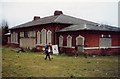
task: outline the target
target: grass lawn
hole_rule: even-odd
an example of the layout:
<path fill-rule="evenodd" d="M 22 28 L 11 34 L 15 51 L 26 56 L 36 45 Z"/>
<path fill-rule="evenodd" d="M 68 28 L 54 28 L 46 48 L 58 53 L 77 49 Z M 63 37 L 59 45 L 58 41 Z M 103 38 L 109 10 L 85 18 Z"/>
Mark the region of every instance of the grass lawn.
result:
<path fill-rule="evenodd" d="M 68 57 L 70 56 L 58 55 L 52 55 L 51 57 L 53 58 L 52 61 L 46 60 L 44 60 L 45 55 L 44 54 L 36 53 L 27 52 L 25 53 L 17 53 L 9 48 L 3 48 L 2 51 L 2 73 L 3 77 L 68 77 L 72 76 L 79 77 L 117 77 L 118 75 L 118 56 L 98 56 L 94 58 L 90 57 L 86 58 L 82 57 L 83 56 L 75 58 L 74 56 Z"/>

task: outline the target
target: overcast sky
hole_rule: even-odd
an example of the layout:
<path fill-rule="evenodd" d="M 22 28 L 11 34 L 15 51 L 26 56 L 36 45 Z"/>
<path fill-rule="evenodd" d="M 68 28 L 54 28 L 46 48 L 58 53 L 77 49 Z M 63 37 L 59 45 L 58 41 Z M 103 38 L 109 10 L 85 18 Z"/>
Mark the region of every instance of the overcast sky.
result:
<path fill-rule="evenodd" d="M 63 14 L 69 15 L 75 17 L 87 20 L 99 23 L 106 24 L 114 26 L 118 26 L 118 2 L 119 0 L 86 0 L 38 0 L 29 0 L 29 3 L 28 0 L 16 0 L 18 1 L 12 0 L 1 0 L 0 5 L 0 18 L 1 16 L 0 21 L 1 23 L 2 19 L 6 20 L 8 23 L 10 27 L 11 27 L 33 20 L 33 17 L 36 16 L 44 17 L 48 16 L 53 15 L 55 10 L 59 10 L 63 11 Z"/>

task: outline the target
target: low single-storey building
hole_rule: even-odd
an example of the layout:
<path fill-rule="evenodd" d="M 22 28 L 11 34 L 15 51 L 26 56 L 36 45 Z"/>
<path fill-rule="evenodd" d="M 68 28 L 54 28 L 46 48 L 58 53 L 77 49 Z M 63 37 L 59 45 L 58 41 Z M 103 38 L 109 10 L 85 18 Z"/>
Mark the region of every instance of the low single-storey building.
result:
<path fill-rule="evenodd" d="M 107 25 L 100 25 L 100 24 L 85 20 L 73 17 L 66 15 L 64 15 L 62 11 L 56 11 L 55 10 L 54 15 L 42 18 L 35 16 L 33 20 L 29 22 L 23 24 L 10 28 L 11 38 L 11 40 L 9 37 L 9 44 L 13 47 L 17 47 L 28 48 L 32 49 L 33 48 L 42 49 L 43 46 L 45 46 L 45 44 L 50 43 L 54 45 L 58 44 L 60 52 L 63 52 L 70 55 L 74 55 L 75 53 L 75 46 L 79 47 L 78 48 L 78 51 L 86 53 L 94 53 L 98 54 L 102 53 L 109 54 L 119 54 L 120 48 L 120 41 L 119 43 L 120 37 L 120 28 L 114 27 Z"/>

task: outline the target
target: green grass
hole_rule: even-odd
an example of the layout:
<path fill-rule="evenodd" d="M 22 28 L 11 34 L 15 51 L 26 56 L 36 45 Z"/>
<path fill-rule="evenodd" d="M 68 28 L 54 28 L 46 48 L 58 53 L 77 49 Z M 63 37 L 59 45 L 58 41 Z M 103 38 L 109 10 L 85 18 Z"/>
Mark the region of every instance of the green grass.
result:
<path fill-rule="evenodd" d="M 91 57 L 85 58 L 81 56 L 76 58 L 74 56 L 72 57 L 61 55 L 52 55 L 51 57 L 53 58 L 52 61 L 46 60 L 44 60 L 45 55 L 44 54 L 28 52 L 24 53 L 17 53 L 9 48 L 3 48 L 2 51 L 2 73 L 3 77 L 68 77 L 72 76 L 79 77 L 117 77 L 118 75 L 118 56 L 101 56 L 93 58 Z"/>

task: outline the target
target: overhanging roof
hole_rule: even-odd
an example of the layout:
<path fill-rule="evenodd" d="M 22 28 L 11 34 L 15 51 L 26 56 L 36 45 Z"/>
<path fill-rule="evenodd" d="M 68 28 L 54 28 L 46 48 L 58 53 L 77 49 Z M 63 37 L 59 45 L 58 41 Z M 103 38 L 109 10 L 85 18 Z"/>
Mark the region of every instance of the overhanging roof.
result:
<path fill-rule="evenodd" d="M 11 29 L 17 29 L 27 27 L 32 27 L 38 25 L 46 24 L 53 23 L 58 23 L 67 24 L 71 24 L 71 26 L 69 26 L 58 31 L 58 32 L 69 31 L 85 30 L 91 30 L 106 31 L 120 31 L 120 28 L 108 26 L 109 25 L 100 25 L 99 27 L 99 24 L 94 22 L 89 21 L 77 18 L 62 14 L 58 15 L 54 15 L 38 19 L 39 20 L 34 20 L 20 25 L 10 28 Z"/>
<path fill-rule="evenodd" d="M 80 24 L 78 25 L 72 25 L 64 28 L 58 31 L 59 32 L 72 31 L 86 30 L 90 30 L 103 31 L 118 31 L 116 32 L 120 31 L 120 28 L 110 26 L 106 25 L 97 26 L 88 24 L 84 25 L 86 24 Z"/>
<path fill-rule="evenodd" d="M 77 18 L 66 15 L 62 14 L 61 14 L 59 15 L 53 16 L 55 15 L 51 16 L 50 16 L 38 19 L 39 20 L 35 20 L 19 25 L 11 28 L 9 29 L 14 29 L 21 28 L 34 26 L 43 24 L 54 23 L 59 23 L 72 24 L 79 24 L 84 23 L 96 25 L 98 24 L 90 21 L 89 21 Z"/>

